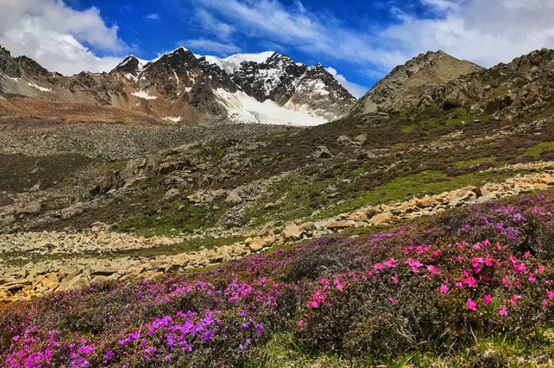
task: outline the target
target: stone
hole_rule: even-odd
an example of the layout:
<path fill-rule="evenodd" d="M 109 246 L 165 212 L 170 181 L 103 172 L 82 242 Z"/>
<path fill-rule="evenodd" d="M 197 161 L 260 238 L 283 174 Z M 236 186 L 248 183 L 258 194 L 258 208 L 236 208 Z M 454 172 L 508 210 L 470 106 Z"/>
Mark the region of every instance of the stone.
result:
<path fill-rule="evenodd" d="M 41 213 L 40 212 L 42 208 L 42 204 L 39 202 L 34 202 L 32 203 L 31 203 L 26 206 L 16 209 L 16 214 L 21 215 L 29 215 Z"/>
<path fill-rule="evenodd" d="M 362 151 L 358 153 L 357 159 L 363 160 L 364 159 L 373 159 L 378 157 L 378 156 L 374 154 L 370 151 Z"/>
<path fill-rule="evenodd" d="M 166 163 L 161 163 L 158 168 L 158 171 L 160 175 L 166 175 L 173 172 L 178 170 L 183 167 L 184 163 L 182 162 L 164 162 Z"/>
<path fill-rule="evenodd" d="M 243 202 L 243 198 L 239 195 L 238 191 L 234 190 L 230 192 L 229 193 L 224 201 L 227 203 L 233 205 L 237 205 Z"/>
<path fill-rule="evenodd" d="M 170 189 L 165 193 L 164 198 L 166 200 L 171 200 L 175 199 L 180 196 L 180 192 L 178 189 L 174 188 L 173 188 L 171 189 Z"/>
<path fill-rule="evenodd" d="M 293 223 L 289 223 L 291 224 L 286 225 L 282 232 L 282 235 L 286 242 L 287 241 L 292 241 L 301 239 L 302 236 L 304 232 L 299 226 Z"/>
<path fill-rule="evenodd" d="M 342 135 L 337 138 L 337 143 L 344 145 L 349 145 L 351 143 L 351 139 L 347 136 L 346 135 Z"/>
<path fill-rule="evenodd" d="M 357 145 L 362 145 L 367 139 L 367 135 L 362 133 L 353 138 L 353 143 Z"/>
<path fill-rule="evenodd" d="M 331 158 L 332 156 L 331 152 L 329 150 L 326 146 L 320 145 L 322 146 L 318 146 L 314 151 L 313 156 L 317 158 Z"/>
<path fill-rule="evenodd" d="M 380 225 L 385 223 L 391 220 L 392 218 L 392 214 L 389 212 L 383 212 L 373 216 L 369 221 L 370 224 L 373 225 Z"/>

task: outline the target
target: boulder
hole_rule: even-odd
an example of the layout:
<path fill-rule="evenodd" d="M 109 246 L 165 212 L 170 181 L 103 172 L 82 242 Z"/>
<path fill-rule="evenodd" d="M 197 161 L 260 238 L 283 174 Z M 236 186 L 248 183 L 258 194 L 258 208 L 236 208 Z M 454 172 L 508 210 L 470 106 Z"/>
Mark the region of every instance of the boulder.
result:
<path fill-rule="evenodd" d="M 313 155 L 316 158 L 330 158 L 332 157 L 331 153 L 327 147 L 322 145 L 315 148 Z"/>
<path fill-rule="evenodd" d="M 389 212 L 383 212 L 373 216 L 369 221 L 370 224 L 373 225 L 379 225 L 384 224 L 392 219 L 392 214 Z"/>
<path fill-rule="evenodd" d="M 294 223 L 289 223 L 291 224 L 286 225 L 282 232 L 282 235 L 285 241 L 293 241 L 301 239 L 301 238 L 304 233 L 304 231 Z"/>
<path fill-rule="evenodd" d="M 166 200 L 171 200 L 175 199 L 180 196 L 180 192 L 178 189 L 174 188 L 173 188 L 171 189 L 170 189 L 165 193 L 164 198 Z"/>
<path fill-rule="evenodd" d="M 243 198 L 239 195 L 238 191 L 234 190 L 230 192 L 229 192 L 225 200 L 226 203 L 229 204 L 233 205 L 237 205 L 243 202 Z"/>

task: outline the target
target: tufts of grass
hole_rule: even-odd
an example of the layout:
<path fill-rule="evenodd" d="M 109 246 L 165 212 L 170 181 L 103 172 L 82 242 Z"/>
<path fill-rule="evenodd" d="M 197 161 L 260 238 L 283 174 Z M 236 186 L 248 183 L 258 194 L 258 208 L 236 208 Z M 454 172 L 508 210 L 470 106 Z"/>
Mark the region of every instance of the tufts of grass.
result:
<path fill-rule="evenodd" d="M 224 203 L 214 202 L 208 205 L 198 205 L 188 202 L 176 201 L 163 207 L 157 211 L 152 211 L 148 213 L 144 213 L 129 217 L 118 223 L 114 229 L 121 232 L 131 232 L 146 236 L 175 236 L 184 233 L 190 233 L 196 230 L 213 227 L 228 208 Z"/>
<path fill-rule="evenodd" d="M 547 142 L 543 142 L 533 145 L 534 146 L 528 148 L 524 151 L 524 155 L 529 156 L 536 158 L 540 157 L 543 153 L 550 152 L 554 152 L 554 141 L 545 141 Z"/>
<path fill-rule="evenodd" d="M 39 157 L 27 156 L 18 154 L 12 155 L 0 154 L 0 191 L 15 192 L 22 192 L 28 190 L 38 183 L 40 183 L 40 188 L 45 189 L 57 186 L 63 186 L 71 183 L 73 175 L 81 169 L 94 162 L 92 159 L 76 154 L 62 154 Z"/>
<path fill-rule="evenodd" d="M 495 164 L 496 162 L 496 157 L 492 156 L 488 156 L 490 157 L 486 157 L 468 160 L 460 161 L 458 161 L 454 163 L 454 167 L 461 169 L 469 168 L 480 165 L 485 164 Z"/>
<path fill-rule="evenodd" d="M 378 186 L 366 192 L 360 193 L 357 197 L 334 206 L 329 207 L 319 213 L 315 218 L 320 219 L 329 217 L 365 206 L 373 205 L 395 201 L 399 201 L 418 196 L 439 194 L 443 192 L 457 189 L 471 185 L 481 185 L 488 182 L 498 182 L 514 175 L 513 173 L 477 172 L 450 177 L 443 173 L 438 171 L 426 171 L 402 177 L 398 177 L 385 184 Z"/>

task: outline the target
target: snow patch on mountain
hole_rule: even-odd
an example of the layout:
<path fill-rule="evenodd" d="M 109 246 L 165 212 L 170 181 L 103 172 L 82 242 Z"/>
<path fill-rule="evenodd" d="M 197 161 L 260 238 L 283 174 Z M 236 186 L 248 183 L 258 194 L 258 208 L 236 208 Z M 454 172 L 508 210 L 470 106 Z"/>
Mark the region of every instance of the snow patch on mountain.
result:
<path fill-rule="evenodd" d="M 175 123 L 180 122 L 182 121 L 182 117 L 176 117 L 169 116 L 162 118 L 162 119 L 166 121 L 170 121 Z"/>
<path fill-rule="evenodd" d="M 214 56 L 203 56 L 208 63 L 217 65 L 223 70 L 229 74 L 233 74 L 236 70 L 240 69 L 243 62 L 248 62 L 263 63 L 276 53 L 273 51 L 266 51 L 268 52 L 254 53 L 245 53 L 237 54 L 230 56 L 226 58 L 221 58 Z M 198 57 L 202 57 L 201 55 L 197 55 Z"/>
<path fill-rule="evenodd" d="M 139 90 L 130 94 L 139 98 L 140 98 L 148 100 L 154 100 L 158 98 L 155 96 L 149 95 L 148 92 L 147 92 L 143 90 Z"/>
<path fill-rule="evenodd" d="M 39 91 L 44 92 L 51 92 L 51 89 L 43 87 L 40 86 L 34 83 L 30 82 L 27 83 L 27 84 L 32 87 L 39 90 Z"/>
<path fill-rule="evenodd" d="M 270 100 L 266 100 L 261 102 L 241 91 L 231 93 L 221 88 L 213 90 L 219 101 L 226 109 L 230 119 L 235 122 L 242 123 L 276 124 L 281 125 L 308 126 L 322 125 L 328 121 L 324 118 L 313 116 L 305 112 L 299 111 L 294 111 L 281 106 Z"/>

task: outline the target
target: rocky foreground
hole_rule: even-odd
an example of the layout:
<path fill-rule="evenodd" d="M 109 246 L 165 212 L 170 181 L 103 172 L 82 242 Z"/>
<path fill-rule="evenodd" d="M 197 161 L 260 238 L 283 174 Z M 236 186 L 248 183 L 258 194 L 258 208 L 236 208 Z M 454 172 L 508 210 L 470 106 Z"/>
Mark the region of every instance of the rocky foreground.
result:
<path fill-rule="evenodd" d="M 107 230 L 99 223 L 89 231 L 77 233 L 55 232 L 28 232 L 0 235 L 0 302 L 11 302 L 29 299 L 56 291 L 63 291 L 80 288 L 91 283 L 109 280 L 131 280 L 139 278 L 152 279 L 167 273 L 202 268 L 242 257 L 272 247 L 346 231 L 351 228 L 389 225 L 398 221 L 433 215 L 449 209 L 518 195 L 522 193 L 547 189 L 554 185 L 554 161 L 541 163 L 519 164 L 491 170 L 511 171 L 536 170 L 536 173 L 515 176 L 499 183 L 489 183 L 479 187 L 471 186 L 431 196 L 426 196 L 405 201 L 366 207 L 327 219 L 288 224 L 281 229 L 266 228 L 235 232 L 231 235 L 246 237 L 244 241 L 209 249 L 202 247 L 199 251 L 179 252 L 178 245 L 187 240 L 185 237 L 155 237 L 147 238 L 134 235 L 114 233 Z M 144 256 L 145 250 L 155 250 L 151 256 Z M 230 235 L 221 230 L 220 236 Z"/>

